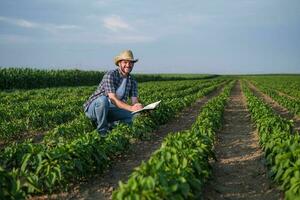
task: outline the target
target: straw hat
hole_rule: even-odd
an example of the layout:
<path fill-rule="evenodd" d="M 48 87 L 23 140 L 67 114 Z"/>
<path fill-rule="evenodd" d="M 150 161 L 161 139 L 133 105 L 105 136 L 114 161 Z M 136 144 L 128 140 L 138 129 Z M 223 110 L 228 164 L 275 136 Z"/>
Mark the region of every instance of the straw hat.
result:
<path fill-rule="evenodd" d="M 134 62 L 134 63 L 138 61 L 138 59 L 134 59 L 133 54 L 131 50 L 126 50 L 122 52 L 114 58 L 115 65 L 119 66 L 118 65 L 118 62 L 122 60 L 128 60 Z"/>

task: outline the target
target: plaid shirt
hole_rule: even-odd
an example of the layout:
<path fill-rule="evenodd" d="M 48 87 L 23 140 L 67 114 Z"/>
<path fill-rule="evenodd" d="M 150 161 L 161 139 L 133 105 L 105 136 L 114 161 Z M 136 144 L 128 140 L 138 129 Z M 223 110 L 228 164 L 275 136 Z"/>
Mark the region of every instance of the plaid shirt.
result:
<path fill-rule="evenodd" d="M 83 106 L 85 111 L 87 110 L 92 101 L 99 97 L 103 95 L 108 96 L 108 93 L 116 93 L 117 88 L 121 85 L 123 79 L 118 68 L 117 69 L 109 71 L 103 76 L 103 78 L 95 92 L 94 92 L 84 104 Z M 137 83 L 134 78 L 130 75 L 127 78 L 125 93 L 122 99 L 121 100 L 125 102 L 126 100 L 127 102 L 128 97 L 137 97 L 138 95 L 137 87 Z"/>

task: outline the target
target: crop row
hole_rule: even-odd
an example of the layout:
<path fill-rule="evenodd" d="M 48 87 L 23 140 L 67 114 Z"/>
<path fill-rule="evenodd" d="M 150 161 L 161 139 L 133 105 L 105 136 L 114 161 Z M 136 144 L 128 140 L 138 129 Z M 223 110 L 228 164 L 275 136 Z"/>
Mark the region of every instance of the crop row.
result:
<path fill-rule="evenodd" d="M 197 93 L 200 90 L 205 91 L 211 87 L 222 82 L 220 79 L 216 81 L 202 82 L 196 81 L 194 85 L 187 89 L 186 90 L 174 92 L 167 92 L 162 96 L 156 95 L 156 92 L 148 93 L 144 92 L 141 96 L 145 104 L 150 103 L 158 99 L 162 99 L 163 101 L 160 106 L 159 110 L 169 110 L 169 114 L 162 112 L 161 116 L 158 111 L 158 116 L 152 117 L 143 115 L 143 117 L 138 119 L 134 121 L 134 129 L 135 137 L 141 138 L 146 137 L 145 133 L 148 132 L 145 127 L 154 127 L 153 123 L 154 124 L 150 118 L 156 119 L 155 123 L 161 124 L 166 122 L 172 115 L 175 111 L 169 106 L 177 103 L 179 99 L 183 98 L 187 100 L 191 95 L 189 95 L 195 92 Z M 59 144 L 61 140 L 66 141 L 73 138 L 77 137 L 83 133 L 91 131 L 91 125 L 90 121 L 86 119 L 86 117 L 82 114 L 77 118 L 69 123 L 63 124 L 52 130 L 48 132 L 45 138 L 45 142 L 49 144 L 53 144 L 54 143 Z M 178 94 L 175 98 L 174 94 Z M 176 87 L 173 88 L 176 91 Z M 149 126 L 145 126 L 146 123 Z"/>
<path fill-rule="evenodd" d="M 56 144 L 70 140 L 79 136 L 87 132 L 91 132 L 91 123 L 82 112 L 79 117 L 74 120 L 64 124 L 60 125 L 54 129 L 50 130 L 46 135 L 44 141 L 48 146 L 52 146 Z M 145 136 L 144 133 L 149 131 L 145 131 L 145 124 L 151 125 L 153 120 L 149 120 L 150 116 L 145 116 L 144 114 L 143 118 L 140 118 L 134 121 L 135 136 L 141 138 Z M 169 95 L 173 96 L 173 92 L 166 92 L 164 96 L 162 97 L 163 101 L 160 106 L 159 110 L 168 109 L 168 104 L 174 100 L 181 98 L 187 98 L 191 95 L 190 89 L 186 89 L 188 90 L 178 91 L 178 94 L 181 93 L 181 95 L 179 95 L 175 98 L 170 98 Z M 198 90 L 206 88 L 219 83 L 219 81 L 211 81 L 207 83 L 205 82 L 197 82 L 196 86 L 190 86 L 194 91 L 196 87 L 197 92 Z M 145 92 L 140 97 L 147 103 L 153 102 L 153 101 L 157 100 L 159 95 L 155 95 L 155 91 L 151 93 Z M 160 118 L 160 124 L 168 120 L 171 116 L 165 114 L 157 117 L 158 121 Z M 158 87 L 152 86 L 156 89 Z M 176 90 L 176 87 L 173 88 Z M 154 125 L 150 126 L 151 127 Z"/>
<path fill-rule="evenodd" d="M 259 133 L 260 143 L 265 153 L 266 161 L 270 169 L 270 175 L 281 187 L 281 189 L 285 191 L 285 198 L 288 200 L 294 200 L 299 199 L 300 195 L 300 137 L 299 133 L 293 133 L 293 122 L 285 119 L 274 113 L 270 107 L 257 97 L 243 84 L 243 91 L 247 99 L 248 108 L 251 114 L 251 116 L 257 127 Z"/>
<path fill-rule="evenodd" d="M 225 87 L 224 91 L 218 96 L 209 101 L 203 108 L 196 121 L 193 125 L 190 130 L 169 134 L 165 139 L 160 149 L 153 153 L 153 154 L 147 162 L 143 162 L 131 175 L 130 178 L 126 184 L 120 182 L 118 190 L 113 193 L 113 199 L 123 200 L 130 199 L 192 199 L 201 198 L 201 192 L 206 181 L 211 173 L 211 168 L 209 162 L 209 158 L 214 158 L 213 148 L 215 132 L 221 125 L 224 108 L 234 82 Z"/>
<path fill-rule="evenodd" d="M 0 92 L 1 104 L 14 107 L 17 103 L 21 103 L 31 101 L 35 101 L 45 97 L 45 100 L 52 100 L 71 97 L 74 96 L 87 96 L 91 94 L 96 88 L 95 86 L 81 86 L 79 87 L 68 87 L 46 88 L 40 89 L 24 90 L 4 91 Z M 177 81 L 156 81 L 143 83 L 139 84 L 140 91 L 154 91 L 153 85 L 158 86 L 164 91 L 171 91 L 175 87 L 180 90 L 191 86 L 191 82 L 195 82 L 196 81 L 187 80 L 185 81 L 180 81 L 179 85 Z M 210 80 L 197 80 L 206 82 Z"/>
<path fill-rule="evenodd" d="M 269 88 L 263 85 L 259 84 L 256 81 L 255 84 L 260 90 L 268 95 L 277 102 L 281 105 L 286 108 L 293 113 L 300 116 L 300 99 L 293 99 L 286 97 L 288 96 L 283 96 L 279 94 L 276 90 Z"/>
<path fill-rule="evenodd" d="M 39 90 L 36 94 L 39 98 L 22 98 L 22 100 L 20 101 L 14 99 L 18 99 L 18 96 L 25 96 L 21 95 L 7 95 L 5 99 L 10 103 L 1 102 L 0 113 L 0 139 L 8 139 L 13 136 L 14 137 L 18 136 L 25 132 L 36 131 L 41 131 L 48 130 L 54 127 L 59 124 L 64 123 L 75 118 L 77 114 L 82 110 L 82 103 L 84 100 L 84 95 L 89 95 L 81 89 L 84 89 L 79 87 L 78 92 L 75 90 L 70 90 L 63 88 L 61 89 L 57 89 L 47 90 L 47 94 L 44 94 L 44 90 Z M 80 92 L 81 96 L 77 93 L 79 92 Z"/>
<path fill-rule="evenodd" d="M 215 89 L 219 85 L 216 83 L 209 87 L 205 88 L 197 93 L 183 98 L 172 99 L 162 104 L 158 110 L 136 120 L 132 128 L 130 128 L 124 125 L 120 125 L 116 128 L 104 139 L 100 137 L 95 130 L 89 133 L 83 134 L 68 142 L 62 141 L 62 145 L 59 145 L 54 148 L 49 148 L 48 146 L 41 144 L 22 143 L 5 149 L 0 156 L 1 165 L 5 170 L 15 174 L 14 176 L 16 181 L 20 181 L 19 187 L 23 194 L 46 192 L 51 192 L 56 189 L 64 189 L 69 181 L 88 176 L 97 171 L 101 171 L 107 167 L 114 156 L 121 153 L 129 144 L 130 138 L 134 137 L 138 134 L 144 133 L 141 130 L 149 131 L 158 124 L 165 121 L 173 115 L 177 111 L 188 105 L 196 99 Z M 10 190 L 10 188 L 3 188 L 3 190 Z"/>
<path fill-rule="evenodd" d="M 299 92 L 300 85 L 300 81 L 299 76 L 258 76 L 254 77 L 250 77 L 246 79 L 249 79 L 258 83 L 258 85 L 263 85 L 271 89 L 273 89 L 281 92 L 286 94 L 299 100 L 300 98 L 300 90 Z"/>
<path fill-rule="evenodd" d="M 0 139 L 10 139 L 11 136 L 15 137 L 20 136 L 25 132 L 47 131 L 53 128 L 60 124 L 63 124 L 69 121 L 75 120 L 82 111 L 82 104 L 91 92 L 88 87 L 85 92 L 82 87 L 77 90 L 69 90 L 62 88 L 61 90 L 57 89 L 49 90 L 45 95 L 43 90 L 40 90 L 36 95 L 40 97 L 38 99 L 34 98 L 25 102 L 19 101 L 12 103 L 14 99 L 13 97 L 19 97 L 14 95 L 12 98 L 8 98 L 10 103 L 1 103 L 0 112 Z M 192 89 L 192 88 L 199 87 L 198 85 L 210 84 L 211 81 L 183 81 L 183 85 Z M 149 96 L 157 93 L 153 89 L 148 92 L 142 88 L 141 91 L 145 91 L 143 96 Z M 173 86 L 173 90 L 183 93 L 189 94 L 188 89 L 182 91 L 182 89 L 178 91 L 179 84 Z M 151 86 L 159 91 L 160 91 L 160 87 L 166 84 L 161 84 L 156 87 Z M 62 97 L 61 93 L 66 94 Z M 196 86 L 192 84 L 196 82 Z"/>
<path fill-rule="evenodd" d="M 75 119 L 57 126 L 56 128 L 52 129 L 46 133 L 43 141 L 42 142 L 46 147 L 51 147 L 64 144 L 64 142 L 68 142 L 73 139 L 81 135 L 92 131 L 92 127 L 91 123 L 84 114 L 83 111 L 77 115 Z M 223 80 L 216 80 L 214 81 L 209 81 L 207 85 L 207 83 L 203 81 L 197 81 L 189 82 L 190 88 L 195 88 L 199 89 L 203 88 L 220 83 Z M 143 119 L 137 120 L 135 121 L 136 127 L 136 133 L 142 137 L 144 132 L 145 132 L 144 128 L 139 125 L 140 124 L 146 123 L 147 119 L 149 121 L 147 117 L 143 117 Z M 151 102 L 157 100 L 157 97 L 152 94 L 156 92 L 144 92 L 142 98 L 148 102 Z M 190 94 L 183 91 L 177 91 L 186 96 L 177 96 L 177 98 L 184 98 Z M 167 92 L 164 98 L 161 98 L 164 100 L 162 104 L 167 100 L 171 98 L 167 98 L 168 94 L 173 94 L 173 92 Z M 159 85 L 151 87 L 158 90 L 161 89 Z M 159 119 L 163 119 L 163 117 L 167 120 L 168 118 L 167 116 L 160 116 Z M 177 90 L 177 86 L 173 85 L 174 90 Z M 146 122 L 138 123 L 143 120 Z M 76 107 L 81 108 L 81 105 Z M 161 110 L 164 106 L 161 106 Z M 58 112 L 63 112 L 63 110 L 62 110 Z M 151 95 L 146 95 L 150 93 Z M 171 99 L 176 99 L 175 97 Z M 26 144 L 29 142 L 25 142 Z"/>

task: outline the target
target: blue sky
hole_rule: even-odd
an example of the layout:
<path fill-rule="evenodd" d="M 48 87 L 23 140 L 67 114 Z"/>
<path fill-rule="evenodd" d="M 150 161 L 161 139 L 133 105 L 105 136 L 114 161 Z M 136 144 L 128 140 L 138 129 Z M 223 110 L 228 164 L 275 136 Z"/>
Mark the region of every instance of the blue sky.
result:
<path fill-rule="evenodd" d="M 120 1 L 105 0 L 0 0 L 0 66 L 4 66 L 67 69 L 74 68 L 88 70 L 106 70 L 115 68 L 112 58 L 124 49 L 132 49 L 135 56 L 139 61 L 135 66 L 134 72 L 145 73 L 201 73 L 224 74 L 255 73 L 300 73 L 300 0 L 216 0 L 212 1 L 194 0 L 179 1 L 175 0 L 151 1 L 124 0 Z"/>

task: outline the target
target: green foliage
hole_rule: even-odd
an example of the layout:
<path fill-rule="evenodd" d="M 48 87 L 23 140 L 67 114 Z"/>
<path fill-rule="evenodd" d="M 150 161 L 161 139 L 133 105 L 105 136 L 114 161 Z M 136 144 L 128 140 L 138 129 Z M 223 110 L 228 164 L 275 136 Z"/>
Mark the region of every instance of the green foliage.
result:
<path fill-rule="evenodd" d="M 258 86 L 263 85 L 261 86 L 266 87 L 273 90 L 279 91 L 286 94 L 299 100 L 300 96 L 300 90 L 299 92 L 300 84 L 300 78 L 299 74 L 295 75 L 290 75 L 282 76 L 284 75 L 274 76 L 251 76 L 246 78 L 250 80 L 256 82 Z"/>
<path fill-rule="evenodd" d="M 19 181 L 16 177 L 16 173 L 14 172 L 8 172 L 4 170 L 0 167 L 0 199 L 13 200 L 25 199 L 25 194 L 22 190 L 21 192 L 20 183 L 20 179 Z"/>
<path fill-rule="evenodd" d="M 190 130 L 171 134 L 167 136 L 162 144 L 161 148 L 156 151 L 147 162 L 143 162 L 131 175 L 127 183 L 119 182 L 119 187 L 113 194 L 113 199 L 121 200 L 126 199 L 197 199 L 201 197 L 201 193 L 204 184 L 211 174 L 211 168 L 208 162 L 209 158 L 214 158 L 213 148 L 214 136 L 215 131 L 221 126 L 222 115 L 232 84 L 228 85 L 221 95 L 208 102 L 203 108 L 196 121 Z"/>
<path fill-rule="evenodd" d="M 43 70 L 27 68 L 0 68 L 0 90 L 15 89 L 22 89 L 43 88 L 50 87 L 67 86 L 96 85 L 100 82 L 102 77 L 104 73 L 97 71 L 91 71 L 69 70 Z"/>
<path fill-rule="evenodd" d="M 251 92 L 244 84 L 243 90 L 247 98 L 248 106 L 251 113 L 251 117 L 256 124 L 259 130 L 260 142 L 265 152 L 266 159 L 267 163 L 271 170 L 270 175 L 276 182 L 280 184 L 281 188 L 285 191 L 286 199 L 295 199 L 299 198 L 300 194 L 300 178 L 299 174 L 300 170 L 300 138 L 299 133 L 293 133 L 292 130 L 293 122 L 282 118 L 274 113 L 272 109 L 251 93 Z"/>
<path fill-rule="evenodd" d="M 68 182 L 77 180 L 83 177 L 88 177 L 97 172 L 101 172 L 111 164 L 111 160 L 116 156 L 120 154 L 127 148 L 132 138 L 146 138 L 150 131 L 162 123 L 164 123 L 168 120 L 184 107 L 189 105 L 197 99 L 216 89 L 221 84 L 225 81 L 217 80 L 203 83 L 203 81 L 189 81 L 183 89 L 178 83 L 173 85 L 173 90 L 169 90 L 165 95 L 160 96 L 164 102 L 153 112 L 142 114 L 136 118 L 132 127 L 129 127 L 121 124 L 112 130 L 106 138 L 101 138 L 98 133 L 94 131 L 90 121 L 82 115 L 66 123 L 64 123 L 49 131 L 47 135 L 40 144 L 35 144 L 30 140 L 18 144 L 14 144 L 6 147 L 0 155 L 0 165 L 7 171 L 16 171 L 17 177 L 16 181 L 20 180 L 26 180 L 20 182 L 22 191 L 26 194 L 47 193 L 68 188 Z M 144 102 L 148 103 L 156 100 L 156 96 L 148 95 L 160 90 L 158 85 L 151 86 L 145 94 Z M 186 91 L 179 90 L 177 98 L 171 93 L 179 87 Z"/>
<path fill-rule="evenodd" d="M 286 108 L 293 113 L 300 116 L 300 99 L 298 98 L 291 98 L 286 95 L 282 94 L 281 94 L 275 89 L 271 89 L 270 86 L 265 86 L 270 84 L 271 83 L 267 84 L 261 83 L 259 81 L 255 81 L 255 85 L 263 92 L 265 93 L 281 105 Z M 297 94 L 299 88 L 295 89 L 294 90 L 293 94 Z M 292 90 L 290 87 L 289 91 Z M 273 88 L 275 87 L 273 86 L 272 86 Z"/>
<path fill-rule="evenodd" d="M 45 70 L 29 68 L 0 68 L 0 90 L 17 89 L 22 89 L 45 88 L 49 87 L 70 86 L 85 86 L 98 85 L 102 78 L 105 72 L 95 71 L 84 71 L 75 69 L 73 70 Z M 176 75 L 168 74 L 170 75 L 148 74 L 135 74 L 136 80 L 140 82 L 153 81 L 161 81 L 184 80 L 191 80 L 208 79 L 213 78 L 218 76 L 216 75 Z"/>

